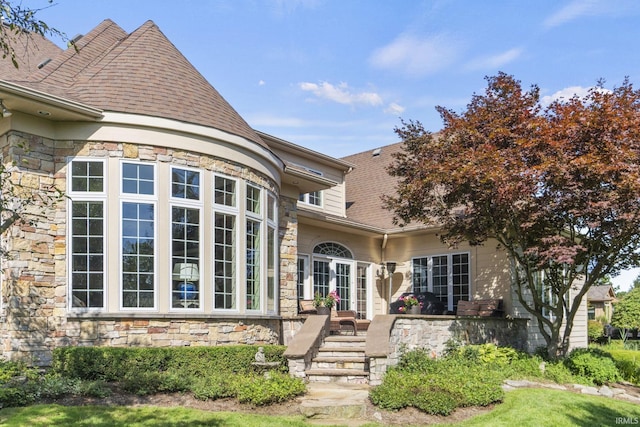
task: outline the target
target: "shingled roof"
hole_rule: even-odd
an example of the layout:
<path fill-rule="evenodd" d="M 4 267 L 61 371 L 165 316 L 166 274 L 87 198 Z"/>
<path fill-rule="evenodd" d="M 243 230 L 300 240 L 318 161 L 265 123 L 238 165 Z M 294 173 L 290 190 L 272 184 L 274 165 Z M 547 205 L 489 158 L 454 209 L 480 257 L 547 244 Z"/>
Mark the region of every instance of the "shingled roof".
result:
<path fill-rule="evenodd" d="M 38 66 L 47 60 L 60 54 L 62 50 L 52 42 L 42 36 L 35 34 L 29 34 L 22 32 L 15 34 L 11 32 L 6 24 L 4 34 L 13 47 L 15 52 L 15 58 L 18 65 L 17 69 L 8 57 L 0 61 L 0 78 L 4 80 L 20 80 L 33 73 L 38 70 Z"/>
<path fill-rule="evenodd" d="M 54 55 L 48 63 L 38 70 L 31 69 L 14 73 L 2 73 L 0 78 L 15 83 L 107 111 L 146 115 L 177 120 L 218 129 L 247 139 L 265 146 L 264 142 L 219 93 L 192 65 L 168 39 L 152 21 L 148 21 L 136 30 L 129 34 L 108 18 L 75 43 L 78 49 L 69 48 Z"/>
<path fill-rule="evenodd" d="M 389 229 L 397 227 L 392 223 L 393 213 L 383 208 L 381 199 L 382 195 L 388 195 L 395 194 L 397 180 L 386 172 L 386 168 L 393 160 L 392 154 L 401 150 L 402 142 L 375 149 L 342 158 L 342 160 L 355 164 L 355 169 L 345 176 L 347 215 L 349 219 L 365 224 L 385 229 Z"/>

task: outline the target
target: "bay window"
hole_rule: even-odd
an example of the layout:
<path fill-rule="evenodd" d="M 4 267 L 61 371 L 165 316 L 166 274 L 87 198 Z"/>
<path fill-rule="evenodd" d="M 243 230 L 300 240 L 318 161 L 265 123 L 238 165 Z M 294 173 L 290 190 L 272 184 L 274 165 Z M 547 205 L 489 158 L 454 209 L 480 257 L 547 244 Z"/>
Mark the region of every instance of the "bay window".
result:
<path fill-rule="evenodd" d="M 242 177 L 233 177 L 193 167 L 156 162 L 113 158 L 99 159 L 70 158 L 67 192 L 70 196 L 68 213 L 69 227 L 69 308 L 78 311 L 90 309 L 109 313 L 139 311 L 198 313 L 225 312 L 278 313 L 278 209 L 276 196 L 265 188 Z M 118 280 L 106 280 L 110 270 Z M 118 185 L 107 188 L 109 181 Z M 212 188 L 208 194 L 203 188 Z"/>

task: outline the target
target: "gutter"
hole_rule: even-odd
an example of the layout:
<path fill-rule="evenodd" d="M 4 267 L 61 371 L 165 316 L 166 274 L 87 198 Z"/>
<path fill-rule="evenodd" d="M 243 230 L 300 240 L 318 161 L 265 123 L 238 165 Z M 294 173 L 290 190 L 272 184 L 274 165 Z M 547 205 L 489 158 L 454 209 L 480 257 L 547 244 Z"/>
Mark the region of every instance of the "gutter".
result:
<path fill-rule="evenodd" d="M 81 114 L 93 118 L 101 118 L 103 115 L 103 110 L 80 103 L 48 94 L 43 92 L 2 80 L 0 80 L 0 91 L 13 95 L 25 98 L 51 106 Z"/>

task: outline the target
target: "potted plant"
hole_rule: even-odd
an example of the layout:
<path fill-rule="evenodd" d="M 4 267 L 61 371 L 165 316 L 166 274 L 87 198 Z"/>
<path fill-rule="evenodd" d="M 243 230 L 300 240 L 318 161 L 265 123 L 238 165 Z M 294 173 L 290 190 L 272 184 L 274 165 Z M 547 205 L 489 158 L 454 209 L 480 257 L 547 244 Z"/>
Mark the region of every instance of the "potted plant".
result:
<path fill-rule="evenodd" d="M 338 294 L 335 290 L 331 290 L 327 296 L 322 297 L 319 292 L 316 292 L 313 304 L 316 309 L 318 314 L 325 314 L 329 315 L 333 306 L 341 300 Z"/>
<path fill-rule="evenodd" d="M 422 304 L 415 295 L 406 295 L 399 298 L 404 304 L 404 305 L 398 308 L 398 312 L 409 314 L 421 314 Z"/>

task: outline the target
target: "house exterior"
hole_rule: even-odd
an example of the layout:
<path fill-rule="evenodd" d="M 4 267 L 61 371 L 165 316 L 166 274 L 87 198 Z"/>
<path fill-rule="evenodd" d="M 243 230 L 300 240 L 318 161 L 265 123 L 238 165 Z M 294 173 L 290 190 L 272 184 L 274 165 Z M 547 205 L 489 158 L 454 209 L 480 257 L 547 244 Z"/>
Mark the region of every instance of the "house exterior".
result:
<path fill-rule="evenodd" d="M 53 203 L 38 198 L 29 208 L 33 222 L 13 225 L 1 241 L 8 255 L 2 262 L 0 335 L 3 356 L 48 365 L 54 347 L 73 345 L 122 346 L 180 346 L 289 343 L 306 318 L 298 314 L 299 301 L 335 288 L 341 296 L 340 308 L 357 310 L 359 317 L 370 319 L 388 312 L 388 303 L 407 291 L 432 291 L 454 313 L 459 300 L 501 298 L 508 316 L 527 317 L 511 291 L 509 259 L 492 244 L 447 248 L 440 243 L 437 228 L 418 225 L 395 227 L 390 213 L 381 208 L 380 195 L 392 193 L 394 183 L 384 171 L 399 143 L 339 160 L 253 129 L 149 20 L 130 34 L 108 19 L 74 42 L 77 48 L 61 49 L 44 39 L 34 38 L 30 49 L 18 54 L 19 70 L 8 61 L 0 61 L 0 100 L 9 113 L 0 118 L 0 151 L 14 178 L 30 193 L 55 195 L 54 187 L 64 192 L 66 199 Z M 573 335 L 573 346 L 586 346 L 586 304 Z M 528 320 L 527 350 L 541 344 L 534 321 Z M 396 267 L 390 276 L 387 266 L 392 260 Z"/>
<path fill-rule="evenodd" d="M 594 286 L 590 288 L 587 295 L 588 309 L 588 316 L 589 320 L 597 320 L 602 319 L 606 323 L 610 323 L 613 312 L 613 304 L 617 301 L 614 289 L 611 285 L 603 285 L 599 286 Z"/>

